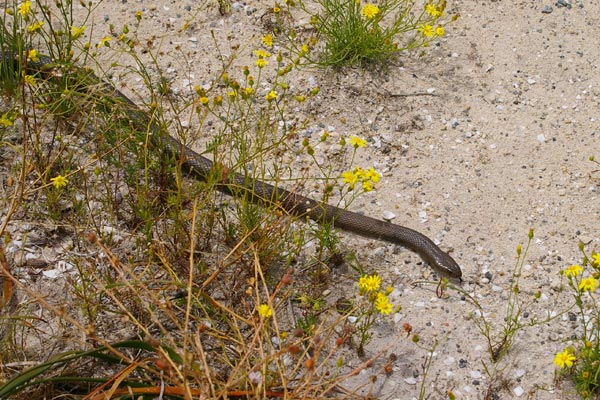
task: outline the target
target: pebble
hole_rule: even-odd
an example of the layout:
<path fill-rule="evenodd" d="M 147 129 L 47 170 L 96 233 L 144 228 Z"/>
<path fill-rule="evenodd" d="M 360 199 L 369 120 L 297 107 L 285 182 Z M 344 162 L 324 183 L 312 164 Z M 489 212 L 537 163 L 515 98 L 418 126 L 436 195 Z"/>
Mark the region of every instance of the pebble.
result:
<path fill-rule="evenodd" d="M 545 143 L 546 139 L 544 134 L 540 134 L 538 135 L 537 136 L 537 140 L 541 143 Z"/>
<path fill-rule="evenodd" d="M 551 6 L 547 5 L 542 9 L 542 13 L 547 14 L 548 14 L 552 13 L 553 9 Z"/>
<path fill-rule="evenodd" d="M 382 212 L 382 217 L 384 220 L 389 222 L 395 218 L 396 218 L 396 215 L 392 212 L 387 210 Z"/>
<path fill-rule="evenodd" d="M 519 397 L 523 395 L 525 391 L 524 390 L 521 386 L 518 386 L 514 388 L 513 391 L 516 396 Z"/>
<path fill-rule="evenodd" d="M 383 246 L 379 246 L 381 247 L 377 247 L 373 252 L 373 255 L 377 257 L 384 257 L 386 253 L 387 248 Z"/>

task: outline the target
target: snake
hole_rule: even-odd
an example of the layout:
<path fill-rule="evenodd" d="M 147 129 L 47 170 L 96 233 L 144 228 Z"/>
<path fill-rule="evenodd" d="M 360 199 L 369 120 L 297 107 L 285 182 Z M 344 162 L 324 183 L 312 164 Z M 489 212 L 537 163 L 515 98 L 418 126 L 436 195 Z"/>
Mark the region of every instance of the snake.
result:
<path fill-rule="evenodd" d="M 312 220 L 320 224 L 329 224 L 336 228 L 368 238 L 381 240 L 407 248 L 417 254 L 435 271 L 444 277 L 462 281 L 462 271 L 458 263 L 427 236 L 413 229 L 331 205 L 268 183 L 260 180 L 250 180 L 242 173 L 227 171 L 215 185 L 215 189 L 228 195 L 239 196 L 241 187 L 248 200 L 258 205 L 274 204 L 291 215 Z M 170 157 L 179 161 L 183 172 L 193 179 L 205 181 L 214 175 L 216 165 L 212 160 L 198 153 L 177 139 L 165 132 L 148 113 L 144 111 L 111 83 L 86 69 L 89 86 L 102 95 L 124 105 L 127 116 L 137 129 L 150 132 L 150 143 L 158 150 L 162 157 Z M 23 68 L 29 74 L 39 74 L 49 78 L 56 65 L 51 57 L 39 54 L 35 61 L 28 60 Z M 0 63 L 15 68 L 20 59 L 9 50 L 0 50 Z"/>

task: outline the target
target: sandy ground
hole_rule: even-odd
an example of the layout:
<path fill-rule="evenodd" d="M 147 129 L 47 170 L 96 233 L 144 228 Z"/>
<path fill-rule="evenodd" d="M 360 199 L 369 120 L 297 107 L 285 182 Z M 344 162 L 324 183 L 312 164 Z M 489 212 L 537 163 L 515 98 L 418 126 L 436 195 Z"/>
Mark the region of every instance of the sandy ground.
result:
<path fill-rule="evenodd" d="M 422 231 L 452 253 L 463 267 L 463 289 L 479 300 L 494 329 L 502 329 L 517 245 L 526 243 L 530 228 L 536 230 L 520 283 L 522 298 L 528 300 L 539 290 L 542 298 L 525 309 L 524 322 L 543 319 L 548 311 L 560 312 L 571 304 L 570 294 L 560 291 L 559 270 L 581 260 L 578 241 L 600 250 L 600 232 L 598 228 L 600 169 L 587 158 L 600 155 L 598 124 L 600 105 L 597 28 L 600 22 L 600 3 L 593 0 L 571 1 L 572 8 L 558 7 L 551 1 L 482 1 L 452 0 L 447 11 L 460 13 L 460 19 L 447 28 L 447 35 L 423 57 L 407 56 L 402 65 L 390 66 L 385 72 L 305 70 L 294 84 L 312 83 L 322 88 L 314 103 L 314 140 L 323 126 L 338 135 L 356 134 L 367 139 L 370 145 L 356 162 L 373 165 L 385 175 L 375 191 L 358 199 L 351 208 L 379 218 L 387 210 L 397 215 L 393 222 Z M 393 319 L 376 324 L 376 336 L 366 350 L 371 355 L 386 347 L 399 356 L 392 374 L 362 391 L 384 399 L 418 397 L 427 352 L 414 346 L 404 335 L 403 324 L 409 322 L 427 349 L 437 343 L 425 386 L 430 399 L 443 399 L 449 389 L 460 399 L 558 399 L 577 398 L 568 382 L 555 382 L 554 354 L 566 346 L 564 341 L 581 330 L 579 322 L 570 321 L 567 315 L 519 332 L 505 357 L 498 363 L 491 362 L 484 338 L 470 317 L 476 309 L 457 292 L 450 291 L 448 298 L 438 299 L 433 286 L 411 284 L 431 276 L 417 255 L 387 244 L 348 235 L 346 247 L 360 249 L 362 263 L 394 285 L 393 300 L 404 308 Z M 159 60 L 165 70 L 170 69 L 174 88 L 208 84 L 219 69 L 210 35 L 212 29 L 225 55 L 240 44 L 240 54 L 251 52 L 266 31 L 261 17 L 272 4 L 266 1 L 234 2 L 231 16 L 222 17 L 213 3 L 195 16 L 186 32 L 177 30 L 199 7 L 191 1 L 106 1 L 93 13 L 94 36 L 106 36 L 109 24 L 131 23 L 137 10 L 145 15 L 139 39 L 152 38 L 162 55 Z M 353 384 L 366 382 L 370 371 L 364 371 Z M 248 64 L 248 59 L 241 55 L 236 65 Z M 551 13 L 541 13 L 545 6 L 552 6 Z M 129 83 L 129 93 L 136 92 L 136 85 Z M 429 91 L 432 95 L 410 95 Z"/>

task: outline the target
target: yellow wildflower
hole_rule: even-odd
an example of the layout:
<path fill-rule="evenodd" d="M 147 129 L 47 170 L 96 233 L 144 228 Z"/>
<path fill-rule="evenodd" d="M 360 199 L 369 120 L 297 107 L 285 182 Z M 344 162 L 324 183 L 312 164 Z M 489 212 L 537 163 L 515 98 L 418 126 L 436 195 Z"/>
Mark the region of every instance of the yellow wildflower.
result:
<path fill-rule="evenodd" d="M 85 24 L 84 26 L 71 26 L 71 32 L 70 30 L 71 35 L 71 39 L 75 40 L 82 36 L 82 35 L 86 29 L 86 28 Z"/>
<path fill-rule="evenodd" d="M 8 118 L 6 114 L 5 114 L 0 117 L 0 126 L 4 127 L 8 127 L 13 125 L 13 121 L 9 118 Z"/>
<path fill-rule="evenodd" d="M 252 93 L 253 95 L 254 89 L 251 87 L 247 87 L 243 89 L 245 90 L 244 91 L 245 95 L 250 96 Z"/>
<path fill-rule="evenodd" d="M 110 43 L 109 43 L 112 39 L 112 38 L 108 36 L 101 38 L 97 46 L 98 47 L 104 47 L 102 46 L 110 47 Z"/>
<path fill-rule="evenodd" d="M 201 96 L 199 100 L 201 104 L 206 105 L 210 102 L 209 101 L 208 97 L 203 96 L 202 98 Z"/>
<path fill-rule="evenodd" d="M 359 280 L 358 286 L 360 290 L 365 292 L 374 291 L 378 290 L 381 284 L 381 279 L 378 274 L 373 274 L 371 275 L 363 275 Z"/>
<path fill-rule="evenodd" d="M 264 50 L 260 49 L 254 51 L 255 54 L 259 59 L 271 57 L 271 54 L 268 52 Z"/>
<path fill-rule="evenodd" d="M 428 37 L 432 37 L 434 34 L 434 30 L 432 26 L 427 24 L 428 25 L 421 25 L 418 29 L 418 31 L 422 33 L 423 36 Z"/>
<path fill-rule="evenodd" d="M 587 291 L 592 292 L 597 288 L 599 284 L 597 280 L 593 277 L 589 277 L 581 280 L 578 287 L 580 291 Z"/>
<path fill-rule="evenodd" d="M 388 298 L 384 293 L 380 292 L 378 292 L 374 303 L 376 310 L 377 310 L 382 314 L 387 314 L 391 313 L 393 309 L 393 305 L 390 303 Z"/>
<path fill-rule="evenodd" d="M 554 364 L 561 368 L 570 367 L 571 367 L 576 359 L 576 358 L 572 353 L 572 352 L 567 349 L 562 352 L 557 353 L 554 359 Z"/>
<path fill-rule="evenodd" d="M 362 183 L 362 187 L 365 192 L 369 192 L 373 190 L 373 184 L 372 182 L 368 180 L 364 180 Z"/>
<path fill-rule="evenodd" d="M 380 11 L 378 7 L 375 5 L 370 3 L 363 6 L 362 11 L 362 15 L 367 18 L 371 19 L 378 15 Z"/>
<path fill-rule="evenodd" d="M 261 318 L 267 319 L 268 318 L 272 316 L 273 312 L 272 308 L 268 305 L 266 304 L 262 304 L 258 306 L 258 312 Z"/>
<path fill-rule="evenodd" d="M 352 135 L 349 138 L 349 142 L 354 148 L 365 147 L 366 147 L 367 141 L 359 137 Z"/>
<path fill-rule="evenodd" d="M 427 3 L 425 6 L 425 11 L 426 9 L 427 14 L 436 19 L 437 19 L 443 16 L 443 7 L 438 8 L 435 5 L 431 3 Z"/>
<path fill-rule="evenodd" d="M 28 52 L 28 59 L 34 62 L 38 62 L 39 60 L 39 55 L 37 51 L 38 50 L 32 49 Z"/>
<path fill-rule="evenodd" d="M 232 90 L 227 93 L 227 94 L 230 99 L 232 99 L 236 98 L 237 94 L 238 93 Z"/>
<path fill-rule="evenodd" d="M 353 171 L 349 170 L 344 172 L 341 175 L 343 182 L 348 184 L 350 189 L 354 189 L 354 188 L 356 184 L 359 180 L 359 176 Z"/>
<path fill-rule="evenodd" d="M 268 63 L 265 59 L 261 58 L 259 58 L 255 63 L 258 68 L 262 68 L 269 64 Z"/>
<path fill-rule="evenodd" d="M 67 185 L 68 181 L 64 176 L 60 175 L 50 179 L 55 188 L 58 189 L 59 189 Z"/>
<path fill-rule="evenodd" d="M 363 171 L 363 173 L 364 177 L 374 183 L 378 183 L 380 180 L 381 176 L 372 166 L 368 169 Z"/>
<path fill-rule="evenodd" d="M 600 253 L 592 253 L 592 264 L 596 267 L 600 267 Z"/>
<path fill-rule="evenodd" d="M 273 45 L 273 36 L 270 34 L 264 34 L 262 38 L 262 43 L 267 46 L 270 47 L 274 46 Z"/>
<path fill-rule="evenodd" d="M 273 8 L 273 12 L 276 14 L 280 13 L 281 11 L 281 10 L 280 6 L 276 3 Z"/>
<path fill-rule="evenodd" d="M 268 101 L 272 101 L 277 99 L 277 92 L 273 90 L 271 90 L 265 97 L 266 100 Z"/>
<path fill-rule="evenodd" d="M 445 34 L 445 30 L 443 26 L 438 26 L 435 30 L 435 34 L 440 37 L 444 35 Z"/>
<path fill-rule="evenodd" d="M 28 32 L 32 33 L 37 31 L 42 27 L 43 23 L 43 21 L 36 21 L 27 27 Z"/>
<path fill-rule="evenodd" d="M 583 268 L 579 265 L 574 265 L 567 267 L 563 272 L 564 275 L 568 277 L 575 277 L 579 275 L 583 272 Z"/>
<path fill-rule="evenodd" d="M 26 84 L 30 86 L 36 86 L 36 81 L 35 77 L 31 75 L 23 74 L 23 79 L 25 83 Z"/>
<path fill-rule="evenodd" d="M 25 1 L 25 2 L 20 4 L 17 11 L 21 16 L 26 17 L 30 14 L 31 10 L 31 1 Z"/>

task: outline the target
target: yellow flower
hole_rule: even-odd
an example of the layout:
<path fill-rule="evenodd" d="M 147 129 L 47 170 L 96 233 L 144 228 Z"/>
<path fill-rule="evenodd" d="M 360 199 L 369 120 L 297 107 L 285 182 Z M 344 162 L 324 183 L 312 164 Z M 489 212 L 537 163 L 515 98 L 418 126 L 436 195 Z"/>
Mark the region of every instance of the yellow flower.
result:
<path fill-rule="evenodd" d="M 362 187 L 365 192 L 369 192 L 373 190 L 373 183 L 370 181 L 368 180 L 366 180 L 362 182 Z"/>
<path fill-rule="evenodd" d="M 38 62 L 39 60 L 39 55 L 37 51 L 38 50 L 33 49 L 28 52 L 28 59 L 34 62 Z"/>
<path fill-rule="evenodd" d="M 363 173 L 364 177 L 374 183 L 378 183 L 380 181 L 381 175 L 372 167 L 368 168 L 370 169 L 364 171 Z"/>
<path fill-rule="evenodd" d="M 108 36 L 101 38 L 97 46 L 98 47 L 107 46 L 105 47 L 110 47 L 110 43 L 109 43 L 112 39 L 112 38 Z"/>
<path fill-rule="evenodd" d="M 58 189 L 59 189 L 67 185 L 68 181 L 64 176 L 60 175 L 50 179 L 55 188 Z"/>
<path fill-rule="evenodd" d="M 418 29 L 418 31 L 422 33 L 424 37 L 432 37 L 434 34 L 434 30 L 432 26 L 427 24 L 428 25 L 421 25 Z"/>
<path fill-rule="evenodd" d="M 393 309 L 393 305 L 390 303 L 388 298 L 384 293 L 380 292 L 378 292 L 375 301 L 375 308 L 382 314 L 387 314 L 391 313 Z"/>
<path fill-rule="evenodd" d="M 254 90 L 252 87 L 247 87 L 245 89 L 244 87 L 244 92 L 247 96 L 251 96 L 249 95 L 253 94 Z"/>
<path fill-rule="evenodd" d="M 265 45 L 269 47 L 272 47 L 273 45 L 273 36 L 270 34 L 265 34 L 262 38 L 262 43 Z"/>
<path fill-rule="evenodd" d="M 307 98 L 303 95 L 297 95 L 296 97 L 295 95 L 295 100 L 301 103 L 305 101 L 306 99 Z"/>
<path fill-rule="evenodd" d="M 571 367 L 576 359 L 576 358 L 568 349 L 561 352 L 557 353 L 554 359 L 554 364 L 561 368 L 570 367 Z"/>
<path fill-rule="evenodd" d="M 265 59 L 261 58 L 260 58 L 254 63 L 260 68 L 262 68 L 269 64 L 268 63 Z"/>
<path fill-rule="evenodd" d="M 593 277 L 589 277 L 581 280 L 579 284 L 579 290 L 583 292 L 583 291 L 587 291 L 592 292 L 597 288 L 599 284 L 597 280 Z"/>
<path fill-rule="evenodd" d="M 32 33 L 37 31 L 42 27 L 43 23 L 43 21 L 37 21 L 33 23 L 27 28 L 28 32 Z"/>
<path fill-rule="evenodd" d="M 268 52 L 264 50 L 260 49 L 254 51 L 255 54 L 259 59 L 271 57 L 271 54 Z"/>
<path fill-rule="evenodd" d="M 443 8 L 439 8 L 434 5 L 435 4 L 429 3 L 425 5 L 425 9 L 427 13 L 427 14 L 436 19 L 440 18 L 443 14 Z"/>
<path fill-rule="evenodd" d="M 199 100 L 201 104 L 206 105 L 210 102 L 209 101 L 208 97 L 203 96 L 202 98 L 201 96 Z"/>
<path fill-rule="evenodd" d="M 31 1 L 25 1 L 25 2 L 20 4 L 17 12 L 24 17 L 26 17 L 30 14 L 31 10 Z"/>
<path fill-rule="evenodd" d="M 79 26 L 81 27 L 75 26 L 71 26 L 71 32 L 70 30 L 71 35 L 71 39 L 75 40 L 82 36 L 82 35 L 86 29 L 86 26 Z"/>
<path fill-rule="evenodd" d="M 281 11 L 281 9 L 279 5 L 277 4 L 275 4 L 273 8 L 273 12 L 276 14 L 280 13 Z"/>
<path fill-rule="evenodd" d="M 574 277 L 578 276 L 583 272 L 583 268 L 579 265 L 574 265 L 567 267 L 563 272 L 565 276 L 570 277 Z"/>
<path fill-rule="evenodd" d="M 23 79 L 25 83 L 26 84 L 30 86 L 36 86 L 36 81 L 35 77 L 31 75 L 23 74 Z"/>
<path fill-rule="evenodd" d="M 443 26 L 438 26 L 435 30 L 435 34 L 440 37 L 444 35 L 445 34 L 445 30 Z"/>
<path fill-rule="evenodd" d="M 309 51 L 309 48 L 307 44 L 303 44 L 301 47 L 300 55 L 302 56 L 306 55 Z"/>
<path fill-rule="evenodd" d="M 592 260 L 593 258 L 592 264 L 596 267 L 600 267 L 600 253 L 592 253 Z"/>
<path fill-rule="evenodd" d="M 261 317 L 265 319 L 271 317 L 273 313 L 273 311 L 271 307 L 269 305 L 265 304 L 262 304 L 258 306 L 258 312 L 260 316 Z"/>
<path fill-rule="evenodd" d="M 6 114 L 5 114 L 0 117 L 0 126 L 7 127 L 11 126 L 13 125 L 13 121 L 9 118 L 8 118 Z"/>
<path fill-rule="evenodd" d="M 238 93 L 232 90 L 227 93 L 227 94 L 230 99 L 232 99 L 236 98 L 237 94 Z"/>
<path fill-rule="evenodd" d="M 350 170 L 342 173 L 341 176 L 343 180 L 343 182 L 348 184 L 350 189 L 354 189 L 354 188 L 357 182 L 358 184 L 359 177 L 354 171 Z"/>
<path fill-rule="evenodd" d="M 277 92 L 273 90 L 271 90 L 265 97 L 266 100 L 269 101 L 269 102 L 277 99 Z"/>
<path fill-rule="evenodd" d="M 372 275 L 365 275 L 360 278 L 358 285 L 360 290 L 365 292 L 374 291 L 378 290 L 381 284 L 381 278 L 376 273 Z"/>
<path fill-rule="evenodd" d="M 375 5 L 370 3 L 363 6 L 362 11 L 362 15 L 367 18 L 370 19 L 374 18 L 380 12 L 379 8 Z"/>
<path fill-rule="evenodd" d="M 349 137 L 349 142 L 354 148 L 365 147 L 366 147 L 367 141 L 359 137 L 353 135 Z"/>

